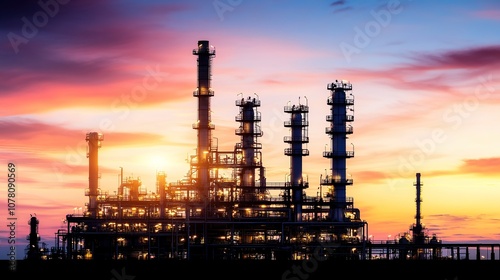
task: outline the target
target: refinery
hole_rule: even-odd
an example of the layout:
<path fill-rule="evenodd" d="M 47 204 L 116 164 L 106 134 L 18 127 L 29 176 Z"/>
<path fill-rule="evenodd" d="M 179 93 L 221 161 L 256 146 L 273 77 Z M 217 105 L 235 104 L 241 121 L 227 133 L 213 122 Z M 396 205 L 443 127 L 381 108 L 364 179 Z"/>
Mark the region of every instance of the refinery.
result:
<path fill-rule="evenodd" d="M 422 222 L 421 173 L 415 173 L 415 219 L 408 229 L 392 240 L 374 241 L 369 232 L 369 222 L 363 219 L 361 213 L 347 193 L 354 183 L 346 171 L 348 160 L 355 156 L 353 148 L 345 142 L 353 132 L 354 100 L 350 81 L 338 79 L 325 83 L 329 96 L 325 99 L 326 109 L 325 138 L 329 138 L 329 148 L 321 155 L 330 162 L 316 187 L 321 191 L 315 196 L 306 195 L 310 183 L 303 176 L 303 159 L 309 155 L 308 119 L 309 107 L 307 102 L 285 105 L 282 111 L 290 116 L 283 124 L 291 133 L 282 139 L 288 147 L 284 149 L 283 156 L 289 157 L 289 174 L 284 182 L 268 182 L 262 158 L 260 98 L 256 96 L 239 96 L 233 104 L 240 110 L 236 117 L 235 133 L 240 139 L 231 150 L 220 150 L 213 134 L 215 127 L 211 119 L 211 100 L 215 95 L 211 85 L 212 61 L 216 52 L 207 40 L 200 40 L 192 53 L 197 59 L 197 86 L 192 96 L 197 100 L 197 118 L 192 127 L 197 137 L 196 153 L 189 157 L 189 168 L 184 179 L 168 183 L 166 172 L 156 173 L 156 191 L 147 192 L 139 178 L 121 176 L 116 191 L 111 194 L 99 189 L 99 150 L 105 148 L 105 135 L 91 131 L 82 136 L 87 141 L 89 181 L 85 194 L 88 198 L 84 212 L 65 215 L 65 226 L 54 234 L 55 246 L 49 249 L 40 247 L 39 220 L 31 216 L 26 259 L 102 260 L 287 260 L 307 260 L 313 258 L 348 260 L 396 259 L 400 260 L 479 259 L 487 252 L 487 259 L 496 260 L 500 258 L 500 244 L 471 244 L 443 242 L 437 235 L 429 235 Z"/>

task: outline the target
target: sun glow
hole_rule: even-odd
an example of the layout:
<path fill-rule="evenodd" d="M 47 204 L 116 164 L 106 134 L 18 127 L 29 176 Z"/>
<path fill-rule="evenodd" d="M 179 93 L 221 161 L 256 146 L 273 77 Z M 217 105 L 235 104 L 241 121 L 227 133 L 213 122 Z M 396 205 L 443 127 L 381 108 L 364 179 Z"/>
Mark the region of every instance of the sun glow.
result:
<path fill-rule="evenodd" d="M 152 155 L 147 158 L 148 166 L 149 166 L 153 169 L 159 171 L 166 170 L 168 166 L 168 160 L 164 157 L 160 155 Z"/>

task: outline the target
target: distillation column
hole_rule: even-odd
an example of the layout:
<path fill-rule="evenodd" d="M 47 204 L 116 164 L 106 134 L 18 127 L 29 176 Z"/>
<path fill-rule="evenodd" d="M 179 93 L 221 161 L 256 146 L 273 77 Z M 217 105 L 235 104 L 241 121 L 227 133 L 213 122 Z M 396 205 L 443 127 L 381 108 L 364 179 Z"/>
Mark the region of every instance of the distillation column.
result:
<path fill-rule="evenodd" d="M 421 201 L 422 203 L 421 194 L 421 189 L 422 185 L 421 180 L 421 175 L 420 173 L 416 173 L 416 182 L 414 185 L 416 188 L 416 200 L 415 198 L 416 206 L 416 213 L 415 217 L 416 221 L 412 228 L 411 227 L 413 238 L 413 242 L 416 244 L 423 244 L 425 241 L 424 228 L 421 222 L 422 217 L 421 212 Z"/>
<path fill-rule="evenodd" d="M 262 170 L 261 151 L 262 147 L 261 143 L 258 143 L 257 138 L 263 135 L 260 125 L 261 117 L 260 113 L 257 109 L 260 105 L 260 101 L 257 96 L 253 98 L 249 96 L 247 99 L 243 98 L 236 100 L 236 106 L 240 107 L 240 112 L 235 118 L 237 122 L 240 122 L 240 127 L 236 129 L 235 134 L 241 136 L 241 142 L 236 144 L 237 152 L 241 154 L 241 159 L 238 158 L 238 164 L 241 166 L 240 171 L 240 184 L 242 188 L 242 192 L 243 200 L 254 200 L 257 193 L 256 190 L 256 169 L 260 169 L 259 178 L 260 176 L 261 188 L 263 183 L 262 176 Z"/>
<path fill-rule="evenodd" d="M 29 259 L 37 259 L 40 257 L 39 253 L 39 245 L 40 237 L 38 231 L 38 226 L 39 222 L 37 218 L 33 216 L 32 215 L 28 223 L 30 226 L 30 234 L 29 234 L 27 239 L 29 240 L 29 247 L 27 257 Z"/>
<path fill-rule="evenodd" d="M 193 55 L 197 55 L 198 69 L 198 84 L 197 89 L 193 92 L 193 96 L 198 98 L 198 118 L 197 123 L 193 124 L 193 129 L 197 129 L 197 182 L 198 190 L 203 198 L 208 199 L 210 174 L 209 169 L 210 160 L 209 159 L 211 143 L 211 132 L 214 128 L 214 126 L 211 122 L 210 98 L 214 96 L 214 93 L 211 88 L 211 66 L 212 58 L 215 54 L 215 50 L 209 45 L 209 41 L 203 40 L 198 41 L 198 48 L 193 50 Z"/>
<path fill-rule="evenodd" d="M 336 81 L 327 85 L 327 89 L 331 92 L 327 100 L 327 104 L 331 106 L 331 113 L 326 118 L 330 125 L 325 132 L 331 137 L 331 151 L 325 150 L 323 157 L 330 159 L 331 163 L 330 169 L 325 178 L 321 180 L 321 184 L 329 187 L 328 195 L 331 196 L 330 217 L 333 221 L 340 222 L 345 221 L 345 214 L 348 203 L 346 195 L 346 186 L 353 183 L 352 179 L 347 178 L 346 165 L 346 159 L 354 156 L 354 151 L 348 151 L 346 148 L 346 140 L 349 134 L 353 133 L 352 126 L 348 123 L 353 121 L 354 117 L 350 112 L 353 112 L 354 98 L 352 94 L 346 94 L 352 89 L 352 85 L 348 81 Z"/>
<path fill-rule="evenodd" d="M 101 146 L 101 141 L 103 141 L 103 135 L 97 132 L 91 132 L 86 134 L 86 140 L 88 143 L 88 151 L 87 156 L 89 159 L 89 187 L 87 192 L 86 190 L 86 195 L 89 196 L 88 210 L 90 217 L 97 217 L 97 198 L 99 194 L 98 183 L 99 176 L 98 167 L 98 150 Z"/>
<path fill-rule="evenodd" d="M 294 221 L 302 221 L 302 213 L 303 191 L 308 186 L 307 182 L 304 182 L 302 171 L 302 156 L 309 156 L 309 149 L 302 149 L 302 145 L 309 142 L 308 131 L 307 132 L 308 122 L 307 115 L 309 109 L 307 105 L 302 105 L 299 101 L 299 105 L 285 106 L 283 112 L 291 114 L 290 120 L 284 122 L 284 126 L 291 128 L 291 136 L 284 136 L 284 142 L 290 144 L 290 147 L 285 149 L 283 153 L 287 156 L 290 156 L 290 178 L 289 187 L 291 187 L 292 193 L 291 197 L 294 211 Z"/>
<path fill-rule="evenodd" d="M 160 218 L 164 218 L 166 213 L 165 214 L 166 200 L 166 193 L 165 189 L 167 185 L 166 180 L 166 176 L 165 172 L 158 172 L 156 181 L 157 183 L 157 193 L 159 194 L 160 198 Z"/>

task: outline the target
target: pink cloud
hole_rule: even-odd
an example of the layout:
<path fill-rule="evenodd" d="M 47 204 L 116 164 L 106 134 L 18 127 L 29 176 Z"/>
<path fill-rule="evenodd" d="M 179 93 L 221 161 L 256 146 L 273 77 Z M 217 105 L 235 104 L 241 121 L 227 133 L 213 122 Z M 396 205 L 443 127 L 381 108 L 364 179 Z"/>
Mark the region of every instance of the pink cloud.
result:
<path fill-rule="evenodd" d="M 500 63 L 496 57 L 500 56 L 500 45 L 472 48 L 421 54 L 413 56 L 411 63 L 397 64 L 384 69 L 345 69 L 345 76 L 356 83 L 364 83 L 382 85 L 392 88 L 388 93 L 389 102 L 395 106 L 384 104 L 388 110 L 373 116 L 363 122 L 359 122 L 355 127 L 356 135 L 376 135 L 381 131 L 390 131 L 394 127 L 410 127 L 417 124 L 421 127 L 424 122 L 430 126 L 443 125 L 446 112 L 456 110 L 456 107 L 463 107 L 466 102 L 474 102 L 491 105 L 500 103 L 500 98 L 494 93 L 500 82 L 497 77 L 500 73 L 499 69 Z M 357 101 L 358 107 L 360 103 L 365 103 L 365 108 L 370 108 L 370 99 Z M 430 119 L 431 113 L 439 118 Z"/>
<path fill-rule="evenodd" d="M 69 146 L 73 146 L 77 149 L 84 149 L 86 146 L 85 142 L 86 132 L 75 129 L 69 129 L 58 126 L 27 119 L 20 119 L 13 121 L 0 121 L 0 138 L 5 145 L 9 147 L 24 149 L 28 151 L 32 150 L 45 151 L 51 151 L 57 153 L 57 151 L 64 151 L 64 147 Z M 164 144 L 166 143 L 162 135 L 158 134 L 144 133 L 135 133 L 115 132 L 105 136 L 106 145 L 113 147 L 124 147 L 134 145 L 141 145 Z"/>
<path fill-rule="evenodd" d="M 468 159 L 464 159 L 462 164 L 459 168 L 459 173 L 469 173 L 480 174 L 483 176 L 498 176 L 500 168 L 500 158 L 496 157 L 490 158 Z"/>
<path fill-rule="evenodd" d="M 450 176 L 457 175 L 472 174 L 484 176 L 498 177 L 498 171 L 500 167 L 500 158 L 496 157 L 490 158 L 466 159 L 463 159 L 461 164 L 455 168 L 447 170 L 435 170 L 426 172 L 426 177 Z"/>
<path fill-rule="evenodd" d="M 475 11 L 473 14 L 475 17 L 483 19 L 493 20 L 497 21 L 500 20 L 500 10 L 481 10 L 479 11 Z"/>
<path fill-rule="evenodd" d="M 171 19 L 173 13 L 192 8 L 185 5 L 156 4 L 155 6 L 141 5 L 128 9 L 122 8 L 114 2 L 99 3 L 92 1 L 82 5 L 76 1 L 60 7 L 59 13 L 25 45 L 19 46 L 20 52 L 16 55 L 5 56 L 0 66 L 0 74 L 3 78 L 0 82 L 0 101 L 4 104 L 13 104 L 3 108 L 0 115 L 27 114 L 80 106 L 108 108 L 118 99 L 147 88 L 147 97 L 139 100 L 142 106 L 152 105 L 167 101 L 171 102 L 191 96 L 196 81 L 185 78 L 195 75 L 196 61 L 191 52 L 191 48 L 186 48 L 180 43 L 188 34 L 180 34 L 167 26 L 174 23 Z M 10 32 L 17 32 L 22 26 L 21 17 L 8 15 L 0 21 L 11 27 Z M 12 5 L 9 9 L 19 15 L 30 16 L 39 7 L 35 5 L 31 10 L 26 7 Z M 12 52 L 10 44 L 2 45 L 6 52 Z M 143 17 L 139 10 L 147 11 L 148 17 Z M 166 26 L 158 25 L 159 20 L 165 22 Z"/>
<path fill-rule="evenodd" d="M 118 84 L 113 84 L 101 86 L 89 87 L 62 86 L 58 85 L 42 87 L 37 95 L 34 90 L 5 100 L 11 104 L 17 104 L 19 105 L 4 112 L 7 114 L 19 114 L 40 113 L 57 110 L 72 108 L 79 108 L 86 107 L 90 110 L 97 109 L 122 113 L 125 109 L 132 110 L 136 108 L 142 108 L 150 106 L 157 106 L 164 103 L 174 103 L 183 101 L 192 98 L 192 92 L 196 85 L 195 81 L 188 81 L 176 79 L 176 76 L 169 77 L 155 84 L 154 80 L 150 80 L 151 84 L 156 86 L 146 90 L 143 83 L 144 75 Z M 68 97 L 67 92 L 72 92 L 71 97 Z M 176 75 L 183 75 L 178 70 Z M 46 100 L 54 101 L 47 104 Z M 31 102 L 23 100 L 32 100 Z"/>
<path fill-rule="evenodd" d="M 490 68 L 497 67 L 500 63 L 496 58 L 500 55 L 500 45 L 492 45 L 488 46 L 481 46 L 473 48 L 454 50 L 446 51 L 435 54 L 427 54 L 414 57 L 421 64 L 417 64 L 415 69 L 426 70 L 434 70 L 438 69 L 442 70 L 453 69 L 467 69 Z"/>
<path fill-rule="evenodd" d="M 88 172 L 87 144 L 85 140 L 85 132 L 77 130 L 67 129 L 61 127 L 28 120 L 21 120 L 10 122 L 0 122 L 0 139 L 4 145 L 4 149 L 0 154 L 0 158 L 5 162 L 14 162 L 25 175 L 19 178 L 25 184 L 34 185 L 46 185 L 49 178 L 53 181 L 47 188 L 53 187 L 76 188 L 82 188 L 82 181 L 85 186 Z M 143 133 L 124 133 L 116 132 L 105 135 L 104 140 L 107 149 L 117 148 L 122 149 L 135 146 L 141 147 L 167 144 L 162 135 Z M 104 166 L 100 166 L 100 173 L 116 173 L 115 169 Z"/>
<path fill-rule="evenodd" d="M 497 58 L 500 54 L 500 45 L 492 45 L 490 46 L 481 46 L 473 48 L 444 51 L 437 53 L 429 53 L 417 54 L 409 57 L 414 61 L 411 63 L 396 65 L 390 68 L 369 70 L 370 69 L 347 69 L 343 72 L 353 79 L 363 81 L 376 80 L 379 82 L 383 82 L 395 88 L 402 89 L 408 89 L 456 94 L 455 87 L 464 81 L 471 85 L 477 82 L 473 77 L 484 76 L 489 76 L 493 73 L 498 72 L 498 67 L 500 63 Z"/>

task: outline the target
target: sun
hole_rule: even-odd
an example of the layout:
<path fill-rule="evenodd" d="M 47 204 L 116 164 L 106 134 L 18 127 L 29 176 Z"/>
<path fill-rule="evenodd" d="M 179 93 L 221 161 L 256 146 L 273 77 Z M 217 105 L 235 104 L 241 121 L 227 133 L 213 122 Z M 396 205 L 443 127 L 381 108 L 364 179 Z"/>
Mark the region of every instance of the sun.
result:
<path fill-rule="evenodd" d="M 160 155 L 151 155 L 148 159 L 149 164 L 152 169 L 159 171 L 164 170 L 166 169 L 168 164 L 168 160 L 164 157 Z"/>

